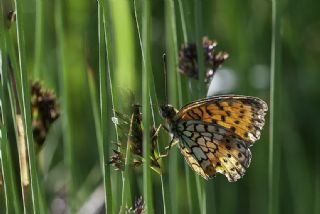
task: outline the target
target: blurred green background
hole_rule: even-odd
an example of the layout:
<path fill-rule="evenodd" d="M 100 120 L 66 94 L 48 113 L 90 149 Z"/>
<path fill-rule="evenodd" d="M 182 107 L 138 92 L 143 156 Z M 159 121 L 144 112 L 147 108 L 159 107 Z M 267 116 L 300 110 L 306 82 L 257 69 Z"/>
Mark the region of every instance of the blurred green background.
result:
<path fill-rule="evenodd" d="M 109 68 L 112 84 L 105 82 L 107 100 L 106 129 L 108 143 L 103 163 L 107 169 L 111 149 L 116 149 L 117 135 L 111 119 L 113 108 L 129 115 L 131 103 L 142 103 L 142 78 L 143 60 L 135 17 L 134 1 L 118 0 L 105 1 L 105 21 L 109 44 L 107 56 L 104 44 L 99 44 L 98 1 L 57 0 L 53 1 L 36 0 L 23 3 L 21 16 L 25 46 L 25 67 L 30 79 L 40 79 L 47 88 L 55 89 L 61 109 L 61 116 L 53 125 L 44 145 L 37 154 L 38 174 L 42 188 L 45 207 L 48 213 L 104 213 L 104 196 L 102 168 L 99 150 L 96 117 L 99 113 L 99 58 L 108 62 L 105 71 Z M 279 32 L 277 51 L 277 66 L 275 83 L 273 169 L 269 172 L 269 112 L 261 138 L 251 149 L 253 156 L 251 164 L 245 176 L 236 183 L 229 183 L 222 174 L 204 183 L 193 171 L 188 171 L 178 147 L 174 147 L 165 161 L 162 178 L 155 172 L 151 170 L 154 213 L 185 213 L 271 213 L 320 213 L 320 138 L 316 130 L 320 125 L 320 59 L 320 2 L 314 0 L 288 1 L 280 0 L 278 4 Z M 218 40 L 218 50 L 229 52 L 229 58 L 218 71 L 214 82 L 215 92 L 256 96 L 270 103 L 270 82 L 272 19 L 271 1 L 238 1 L 234 0 L 224 1 L 201 0 L 200 17 L 195 10 L 197 1 L 166 0 L 162 1 L 151 1 L 151 36 L 149 45 L 152 74 L 150 84 L 157 126 L 163 122 L 158 113 L 156 104 L 165 102 L 164 80 L 162 55 L 175 45 L 172 50 L 178 50 L 187 36 L 187 42 L 195 42 L 198 35 Z M 169 87 L 169 100 L 178 108 L 195 99 L 207 96 L 207 91 L 196 92 L 196 87 L 188 87 L 199 83 L 179 74 L 173 63 L 173 69 L 169 67 L 169 77 L 176 76 L 181 83 L 181 94 Z M 7 13 L 14 9 L 14 1 L 4 0 L 1 4 L 2 33 L 7 34 L 7 41 L 1 43 L 2 63 L 8 59 L 3 50 L 10 42 L 18 58 L 15 22 L 8 22 Z M 142 167 L 130 171 L 128 199 L 132 202 L 143 194 Z M 121 205 L 122 175 L 111 166 L 111 182 L 114 213 L 118 213 Z M 15 141 L 10 141 L 17 190 L 20 200 L 19 167 L 15 150 Z M 140 34 L 143 23 L 143 1 L 136 0 Z M 170 141 L 166 132 L 161 131 L 159 142 L 161 152 Z M 0 183 L 0 213 L 5 210 L 4 188 Z M 183 7 L 186 30 L 184 35 L 179 5 Z M 269 178 L 273 178 L 272 195 L 269 188 Z M 168 52 L 169 64 L 176 61 Z M 199 197 L 196 185 L 205 196 Z M 105 49 L 99 56 L 99 45 Z M 176 32 L 176 38 L 171 37 L 170 31 Z M 163 193 L 166 203 L 166 209 L 163 204 Z M 200 19 L 201 29 L 196 23 Z M 175 16 L 170 18 L 173 11 Z"/>

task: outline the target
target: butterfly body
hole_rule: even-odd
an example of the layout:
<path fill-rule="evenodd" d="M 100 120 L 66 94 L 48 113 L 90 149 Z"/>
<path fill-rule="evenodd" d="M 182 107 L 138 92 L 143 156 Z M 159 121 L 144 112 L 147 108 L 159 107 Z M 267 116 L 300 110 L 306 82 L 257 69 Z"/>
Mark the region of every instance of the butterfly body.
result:
<path fill-rule="evenodd" d="M 169 130 L 174 140 L 178 141 L 181 152 L 190 167 L 205 179 L 213 178 L 217 172 L 225 175 L 229 181 L 235 181 L 242 177 L 249 166 L 251 159 L 251 152 L 249 148 L 255 141 L 259 139 L 264 123 L 264 117 L 267 110 L 267 104 L 259 98 L 237 95 L 229 95 L 225 96 L 216 96 L 203 99 L 190 103 L 178 110 L 167 104 L 161 108 L 161 114 L 166 120 L 169 126 Z"/>

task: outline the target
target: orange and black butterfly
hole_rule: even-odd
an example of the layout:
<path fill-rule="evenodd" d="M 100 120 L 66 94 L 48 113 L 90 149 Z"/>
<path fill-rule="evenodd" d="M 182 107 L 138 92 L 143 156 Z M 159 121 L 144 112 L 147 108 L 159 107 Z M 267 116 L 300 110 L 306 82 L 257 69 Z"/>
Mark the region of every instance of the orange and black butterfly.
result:
<path fill-rule="evenodd" d="M 251 155 L 250 146 L 260 138 L 261 132 L 265 122 L 264 118 L 268 107 L 264 101 L 258 98 L 254 97 L 238 95 L 226 95 L 222 96 L 214 96 L 192 102 L 183 107 L 179 111 L 170 105 L 165 105 L 161 107 L 161 114 L 166 120 L 169 126 L 169 130 L 172 135 L 172 141 L 178 141 L 181 152 L 187 162 L 193 170 L 206 179 L 213 178 L 217 172 L 225 175 L 230 182 L 236 181 L 242 177 L 249 166 L 251 159 Z"/>

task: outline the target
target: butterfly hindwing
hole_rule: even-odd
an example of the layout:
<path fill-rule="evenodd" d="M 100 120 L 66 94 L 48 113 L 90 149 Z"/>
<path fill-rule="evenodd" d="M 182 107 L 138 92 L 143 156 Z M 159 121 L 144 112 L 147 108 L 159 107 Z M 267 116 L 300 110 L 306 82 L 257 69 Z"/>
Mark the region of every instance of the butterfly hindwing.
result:
<path fill-rule="evenodd" d="M 235 134 L 245 141 L 252 143 L 259 139 L 265 121 L 264 117 L 268 108 L 266 103 L 259 98 L 239 95 L 230 95 L 226 96 L 219 96 L 211 97 L 197 101 L 195 101 L 181 108 L 175 118 L 177 120 L 198 120 L 210 124 L 216 124 L 227 129 Z"/>
<path fill-rule="evenodd" d="M 177 135 L 179 138 L 181 152 L 192 169 L 204 178 L 206 179 L 214 177 L 217 171 L 218 173 L 225 174 L 229 181 L 235 181 L 243 176 L 247 167 L 249 166 L 251 158 L 251 153 L 249 149 L 249 144 L 238 138 L 230 131 L 224 128 L 214 124 L 207 124 L 197 120 L 190 120 L 188 121 L 180 121 L 177 127 Z"/>
<path fill-rule="evenodd" d="M 206 174 L 201 166 L 200 166 L 198 161 L 194 158 L 190 149 L 191 148 L 185 147 L 181 144 L 180 145 L 180 149 L 181 153 L 184 157 L 189 166 L 199 175 L 206 179 L 208 179 L 208 178 L 207 174 Z"/>

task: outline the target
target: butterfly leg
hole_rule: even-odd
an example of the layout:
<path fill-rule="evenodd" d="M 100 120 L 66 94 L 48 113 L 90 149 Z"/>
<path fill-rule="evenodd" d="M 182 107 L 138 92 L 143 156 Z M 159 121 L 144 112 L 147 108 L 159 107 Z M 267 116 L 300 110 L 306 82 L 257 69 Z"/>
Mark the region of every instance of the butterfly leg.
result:
<path fill-rule="evenodd" d="M 169 144 L 170 145 L 165 148 L 169 153 L 169 149 L 170 150 L 172 146 L 176 145 L 178 142 L 175 138 L 172 138 L 172 139 Z"/>
<path fill-rule="evenodd" d="M 156 128 L 153 134 L 152 138 L 152 142 L 156 141 L 157 138 L 159 134 L 159 132 L 162 126 L 163 128 L 163 125 L 161 124 L 157 127 L 159 128 Z"/>
<path fill-rule="evenodd" d="M 172 146 L 176 145 L 178 142 L 175 138 L 172 138 L 172 139 L 169 144 L 170 145 L 165 148 L 166 152 L 165 154 L 161 155 L 160 154 L 160 158 L 165 157 L 169 155 L 169 152 Z"/>
<path fill-rule="evenodd" d="M 166 131 L 169 133 L 170 133 L 169 129 L 164 125 L 162 123 L 160 126 Z"/>

